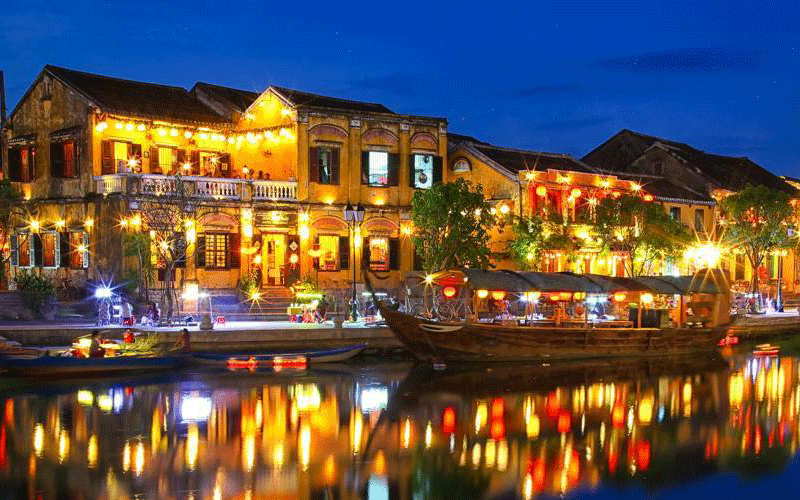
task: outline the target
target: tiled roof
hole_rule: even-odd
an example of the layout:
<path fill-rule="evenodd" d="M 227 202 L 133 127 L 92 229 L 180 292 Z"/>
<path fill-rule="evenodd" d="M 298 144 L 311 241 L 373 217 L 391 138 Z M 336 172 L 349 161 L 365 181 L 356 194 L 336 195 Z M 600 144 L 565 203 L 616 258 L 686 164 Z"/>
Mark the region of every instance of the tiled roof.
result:
<path fill-rule="evenodd" d="M 392 110 L 380 104 L 329 97 L 276 86 L 271 86 L 271 88 L 283 97 L 295 107 L 314 108 L 321 108 L 348 111 L 390 114 L 395 114 Z"/>
<path fill-rule="evenodd" d="M 210 97 L 225 104 L 242 114 L 257 99 L 260 94 L 256 92 L 238 89 L 201 82 L 197 82 L 190 92 L 194 94 L 197 91 L 201 90 Z"/>
<path fill-rule="evenodd" d="M 620 179 L 627 179 L 635 181 L 642 186 L 642 189 L 646 192 L 653 195 L 656 199 L 665 200 L 679 200 L 709 204 L 714 203 L 713 198 L 705 193 L 698 192 L 687 187 L 675 183 L 665 177 L 657 176 L 636 174 L 621 172 L 610 172 L 610 174 L 615 176 Z"/>
<path fill-rule="evenodd" d="M 216 113 L 184 88 L 115 78 L 47 65 L 44 71 L 73 88 L 97 105 L 102 111 L 140 118 L 172 120 L 179 122 L 219 124 L 229 122 L 225 118 Z"/>
<path fill-rule="evenodd" d="M 509 172 L 515 175 L 519 172 L 527 170 L 545 171 L 549 169 L 577 172 L 594 173 L 595 169 L 577 159 L 565 154 L 551 153 L 500 147 L 478 140 L 472 137 L 456 134 L 448 134 L 448 140 L 456 146 L 460 144 L 473 149 L 502 167 Z"/>
<path fill-rule="evenodd" d="M 632 163 L 651 147 L 659 146 L 680 159 L 689 167 L 694 169 L 713 183 L 725 189 L 737 191 L 749 185 L 761 185 L 794 193 L 794 188 L 777 176 L 745 157 L 732 157 L 706 153 L 685 144 L 639 133 L 624 129 L 584 156 L 582 160 L 586 163 L 600 169 L 618 172 L 628 170 Z"/>

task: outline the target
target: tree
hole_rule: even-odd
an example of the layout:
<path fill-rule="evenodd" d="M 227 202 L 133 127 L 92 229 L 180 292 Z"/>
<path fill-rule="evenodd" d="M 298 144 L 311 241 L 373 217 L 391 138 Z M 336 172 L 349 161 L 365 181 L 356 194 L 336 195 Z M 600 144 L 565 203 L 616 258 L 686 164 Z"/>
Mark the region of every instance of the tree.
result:
<path fill-rule="evenodd" d="M 165 322 L 171 322 L 175 313 L 175 304 L 177 300 L 174 286 L 175 270 L 178 266 L 194 256 L 194 252 L 189 252 L 190 245 L 196 240 L 196 219 L 199 215 L 200 208 L 188 190 L 188 185 L 179 174 L 164 181 L 159 192 L 140 202 L 141 220 L 144 231 L 148 231 L 159 267 L 164 273 L 161 307 Z"/>
<path fill-rule="evenodd" d="M 686 227 L 678 221 L 671 218 L 661 204 L 645 201 L 641 197 L 632 195 L 621 195 L 617 197 L 607 197 L 600 200 L 595 208 L 594 232 L 607 250 L 622 253 L 626 273 L 630 276 L 638 276 L 651 274 L 655 263 L 666 258 L 678 258 L 691 239 L 691 235 Z"/>
<path fill-rule="evenodd" d="M 562 215 L 555 214 L 549 217 L 535 216 L 528 217 L 524 216 L 515 217 L 512 227 L 514 238 L 509 243 L 508 248 L 512 257 L 523 270 L 536 270 L 541 262 L 542 252 L 560 250 L 569 254 L 580 247 L 575 238 L 569 235 L 569 226 L 565 224 Z"/>
<path fill-rule="evenodd" d="M 26 208 L 26 203 L 22 194 L 15 188 L 13 183 L 7 179 L 2 179 L 0 182 L 0 248 L 5 250 L 0 252 L 0 264 L 2 267 L 0 274 L 0 289 L 7 289 L 10 272 L 9 268 L 11 255 L 16 249 L 10 248 L 14 231 L 14 224 L 19 220 L 25 220 L 29 217 Z M 18 237 L 27 238 L 27 235 L 18 235 Z"/>
<path fill-rule="evenodd" d="M 463 267 L 484 268 L 488 266 L 491 254 L 489 246 L 490 235 L 489 230 L 495 219 L 490 212 L 490 205 L 485 199 L 481 185 L 474 185 L 462 178 L 450 183 L 439 183 L 427 190 L 417 190 L 412 199 L 412 210 L 411 215 L 415 230 L 413 240 L 417 253 L 423 257 L 423 268 L 428 272 L 436 272 L 447 268 Z"/>
<path fill-rule="evenodd" d="M 127 276 L 128 285 L 131 290 L 136 292 L 141 300 L 149 301 L 149 290 L 152 279 L 154 269 L 152 264 L 151 253 L 152 241 L 148 230 L 143 232 L 136 232 L 124 233 L 123 238 L 124 255 L 127 257 L 136 257 L 136 269 L 131 270 Z"/>
<path fill-rule="evenodd" d="M 791 247 L 794 243 L 790 235 L 790 231 L 794 213 L 788 194 L 782 191 L 770 189 L 764 186 L 749 186 L 738 193 L 730 195 L 723 199 L 721 205 L 724 212 L 723 220 L 726 230 L 724 234 L 723 241 L 733 248 L 740 248 L 747 257 L 753 270 L 750 290 L 755 294 L 758 290 L 758 270 L 769 253 L 778 249 Z"/>

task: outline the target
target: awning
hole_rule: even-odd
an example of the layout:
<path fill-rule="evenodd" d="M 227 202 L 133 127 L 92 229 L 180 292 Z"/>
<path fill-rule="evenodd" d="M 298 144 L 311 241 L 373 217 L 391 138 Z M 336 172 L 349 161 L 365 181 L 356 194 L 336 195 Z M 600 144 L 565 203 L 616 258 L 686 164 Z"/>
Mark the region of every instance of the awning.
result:
<path fill-rule="evenodd" d="M 51 140 L 62 140 L 79 139 L 82 131 L 82 126 L 74 126 L 54 131 L 49 134 Z"/>
<path fill-rule="evenodd" d="M 33 133 L 34 134 L 29 134 L 13 137 L 8 140 L 7 144 L 11 146 L 15 145 L 19 145 L 30 144 L 35 143 L 37 138 L 37 134 Z"/>

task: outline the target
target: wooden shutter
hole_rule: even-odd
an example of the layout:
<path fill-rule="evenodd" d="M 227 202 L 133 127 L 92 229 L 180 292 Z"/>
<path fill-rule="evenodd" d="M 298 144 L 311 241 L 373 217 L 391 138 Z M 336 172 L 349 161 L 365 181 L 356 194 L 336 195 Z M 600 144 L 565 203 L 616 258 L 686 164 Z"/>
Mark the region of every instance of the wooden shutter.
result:
<path fill-rule="evenodd" d="M 71 142 L 73 146 L 72 155 L 73 155 L 72 160 L 72 177 L 79 177 L 80 173 L 80 145 L 79 141 L 75 140 Z"/>
<path fill-rule="evenodd" d="M 238 269 L 240 266 L 240 233 L 233 233 L 228 235 L 227 242 L 228 240 L 228 267 L 232 269 Z"/>
<path fill-rule="evenodd" d="M 205 240 L 205 235 L 197 235 L 196 242 L 195 258 L 196 262 L 195 261 L 196 268 L 200 269 L 206 267 L 206 257 L 205 253 L 206 249 Z"/>
<path fill-rule="evenodd" d="M 310 182 L 319 182 L 319 148 L 315 147 L 309 148 L 309 178 Z"/>
<path fill-rule="evenodd" d="M 64 145 L 60 142 L 50 142 L 50 173 L 53 178 L 65 176 L 64 167 Z"/>
<path fill-rule="evenodd" d="M 191 157 L 191 161 L 192 165 L 191 171 L 192 175 L 201 175 L 200 166 L 200 153 L 197 149 L 190 152 Z"/>
<path fill-rule="evenodd" d="M 400 270 L 400 257 L 399 253 L 400 247 L 400 243 L 399 238 L 390 238 L 388 242 L 389 244 L 389 270 Z"/>
<path fill-rule="evenodd" d="M 175 165 L 173 171 L 184 173 L 183 166 L 186 161 L 186 150 L 182 149 L 177 149 L 177 161 Z"/>
<path fill-rule="evenodd" d="M 108 140 L 102 140 L 101 143 L 101 175 L 114 174 L 113 155 L 112 142 Z"/>
<path fill-rule="evenodd" d="M 36 154 L 36 146 L 31 146 L 27 148 L 27 180 L 32 181 L 36 180 L 36 166 L 35 162 Z"/>
<path fill-rule="evenodd" d="M 83 242 L 85 249 L 82 253 L 81 258 L 83 268 L 89 268 L 89 234 L 85 231 L 82 235 Z"/>
<path fill-rule="evenodd" d="M 155 173 L 160 172 L 159 159 L 159 151 L 157 147 L 150 147 L 149 170 L 150 173 Z"/>
<path fill-rule="evenodd" d="M 399 186 L 399 177 L 400 155 L 396 153 L 388 153 L 388 186 Z"/>
<path fill-rule="evenodd" d="M 350 240 L 349 236 L 340 236 L 338 242 L 339 265 L 339 269 L 344 270 L 349 269 L 350 253 Z"/>
<path fill-rule="evenodd" d="M 443 181 L 443 161 L 441 156 L 434 156 L 433 159 L 433 181 L 432 179 L 433 184 L 440 183 Z"/>
<path fill-rule="evenodd" d="M 369 185 L 369 151 L 363 151 L 361 161 L 361 183 L 365 185 Z"/>
<path fill-rule="evenodd" d="M 331 184 L 336 185 L 340 183 L 340 148 L 330 148 L 330 156 L 331 180 Z"/>
<path fill-rule="evenodd" d="M 414 246 L 413 257 L 413 270 L 416 271 L 422 271 L 424 266 L 423 265 L 423 260 L 422 256 L 416 249 L 416 245 Z"/>
<path fill-rule="evenodd" d="M 129 148 L 130 158 L 133 158 L 137 160 L 137 164 L 140 169 L 142 165 L 142 148 L 141 144 L 131 144 Z"/>
<path fill-rule="evenodd" d="M 13 266 L 18 266 L 19 262 L 19 256 L 18 235 L 15 233 L 10 236 L 9 247 L 10 245 L 10 264 Z"/>
<path fill-rule="evenodd" d="M 33 244 L 33 260 L 31 263 L 31 267 L 41 266 L 43 263 L 43 244 L 41 235 L 38 233 L 34 233 L 30 236 L 32 236 Z"/>
<path fill-rule="evenodd" d="M 313 269 L 318 270 L 319 270 L 320 266 L 319 267 L 320 260 L 319 262 L 319 257 L 314 257 L 316 258 L 312 258 L 312 265 Z M 314 250 L 319 248 L 319 236 L 315 234 L 313 246 Z"/>
<path fill-rule="evenodd" d="M 69 232 L 60 232 L 58 234 L 60 245 L 60 267 L 65 268 L 70 267 L 71 258 L 70 254 L 73 250 L 70 245 Z"/>
<path fill-rule="evenodd" d="M 412 154 L 408 156 L 409 180 L 409 187 L 414 188 L 415 186 L 415 172 L 414 163 L 416 155 Z"/>

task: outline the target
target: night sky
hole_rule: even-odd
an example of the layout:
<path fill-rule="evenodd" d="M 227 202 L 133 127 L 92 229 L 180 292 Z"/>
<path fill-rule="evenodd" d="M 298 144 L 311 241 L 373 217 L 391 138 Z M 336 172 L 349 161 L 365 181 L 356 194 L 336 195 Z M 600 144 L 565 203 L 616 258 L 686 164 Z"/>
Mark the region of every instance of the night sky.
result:
<path fill-rule="evenodd" d="M 469 134 L 500 145 L 571 154 L 580 157 L 623 127 L 687 143 L 707 151 L 751 158 L 777 173 L 800 176 L 800 1 L 758 2 L 737 0 L 597 2 L 557 1 L 556 5 L 450 2 L 383 1 L 370 3 L 287 1 L 256 2 L 131 0 L 116 2 L 40 0 L 20 2 L 2 0 L 0 7 L 0 67 L 5 70 L 10 111 L 45 63 L 125 78 L 191 87 L 196 80 L 258 91 L 275 84 L 323 94 L 383 103 L 397 112 L 447 117 L 450 132 Z"/>

